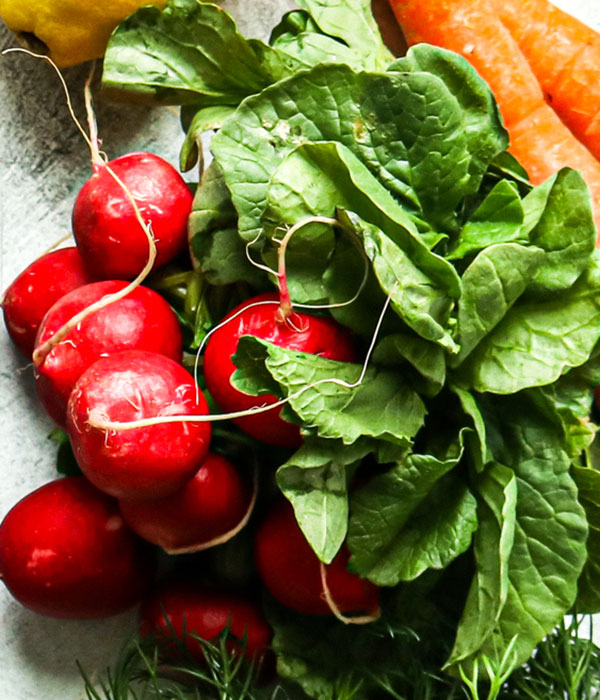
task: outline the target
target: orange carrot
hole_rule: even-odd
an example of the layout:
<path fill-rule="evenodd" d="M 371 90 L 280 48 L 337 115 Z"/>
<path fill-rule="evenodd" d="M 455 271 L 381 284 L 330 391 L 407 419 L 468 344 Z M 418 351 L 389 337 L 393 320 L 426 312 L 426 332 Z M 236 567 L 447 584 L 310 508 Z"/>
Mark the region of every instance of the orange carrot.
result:
<path fill-rule="evenodd" d="M 540 183 L 562 167 L 567 166 L 580 170 L 590 189 L 594 208 L 596 225 L 600 232 L 600 163 L 569 130 L 545 101 L 542 90 L 530 66 L 513 38 L 487 0 L 389 0 L 409 46 L 421 42 L 435 44 L 462 54 L 488 83 L 496 98 L 511 140 L 510 149 L 528 171 L 533 183 Z M 600 245 L 600 234 L 596 244 Z"/>
<path fill-rule="evenodd" d="M 583 144 L 600 160 L 600 34 L 570 15 L 559 9 L 546 0 L 493 0 L 493 6 L 521 49 L 538 80 L 549 104 Z"/>

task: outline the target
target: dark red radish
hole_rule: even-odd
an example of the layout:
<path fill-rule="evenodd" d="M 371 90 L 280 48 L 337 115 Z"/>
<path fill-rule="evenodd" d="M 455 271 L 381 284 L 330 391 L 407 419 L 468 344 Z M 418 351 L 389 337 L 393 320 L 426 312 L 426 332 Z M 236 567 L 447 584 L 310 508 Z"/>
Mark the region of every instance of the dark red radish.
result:
<path fill-rule="evenodd" d="M 64 425 L 67 402 L 74 385 L 83 372 L 96 360 L 108 354 L 129 349 L 140 349 L 160 353 L 176 361 L 180 361 L 182 354 L 182 334 L 177 317 L 166 301 L 158 294 L 146 287 L 138 286 L 124 298 L 111 303 L 89 315 L 46 355 L 42 362 L 34 368 L 36 387 L 42 403 L 49 414 L 59 425 Z M 40 347 L 79 312 L 106 296 L 120 291 L 128 285 L 123 281 L 104 281 L 83 286 L 67 294 L 52 306 L 43 321 L 36 340 L 36 347 Z"/>
<path fill-rule="evenodd" d="M 84 185 L 76 198 L 72 218 L 73 231 L 78 248 L 88 270 L 98 279 L 133 279 L 142 271 L 149 257 L 148 240 L 125 189 L 111 174 L 111 169 L 134 199 L 144 222 L 150 225 L 156 241 L 157 255 L 154 268 L 162 265 L 187 250 L 187 224 L 193 197 L 190 189 L 178 172 L 164 159 L 148 152 L 137 152 L 124 155 L 107 163 L 96 162 L 93 175 Z"/>
<path fill-rule="evenodd" d="M 79 378 L 69 398 L 66 427 L 75 457 L 83 473 L 96 487 L 115 497 L 130 500 L 156 499 L 170 495 L 181 489 L 196 472 L 208 452 L 211 431 L 210 422 L 167 422 L 131 429 L 106 429 L 92 425 L 93 420 L 123 422 L 182 415 L 205 416 L 208 412 L 207 403 L 191 375 L 178 363 L 164 355 L 140 350 L 130 350 L 109 355 L 96 361 Z"/>
<path fill-rule="evenodd" d="M 216 643 L 219 635 L 228 628 L 229 641 L 228 646 L 232 653 L 237 652 L 243 648 L 246 657 L 251 660 L 259 660 L 268 649 L 271 638 L 271 631 L 258 604 L 249 598 L 236 593 L 215 590 L 198 584 L 185 581 L 170 581 L 160 587 L 142 607 L 140 631 L 142 636 L 154 635 L 165 640 L 172 639 L 174 634 L 181 641 L 185 640 L 186 649 L 200 661 L 204 658 L 201 644 L 193 639 L 194 635 L 205 641 Z"/>
<path fill-rule="evenodd" d="M 321 576 L 321 564 L 305 538 L 296 521 L 292 506 L 285 500 L 271 510 L 257 531 L 255 539 L 255 558 L 259 574 L 265 586 L 277 601 L 299 613 L 317 615 L 328 615 L 334 612 L 327 602 Z M 329 565 L 324 566 L 327 587 L 335 607 L 342 613 L 361 613 L 374 614 L 378 609 L 378 587 L 348 571 L 349 550 L 344 546 Z"/>
<path fill-rule="evenodd" d="M 177 492 L 160 500 L 144 501 L 119 500 L 119 505 L 125 521 L 137 534 L 171 554 L 187 553 L 201 550 L 226 541 L 244 525 L 251 508 L 252 496 L 250 484 L 228 460 L 218 454 L 209 452 L 196 474 Z"/>
<path fill-rule="evenodd" d="M 2 303 L 5 325 L 12 340 L 22 353 L 29 356 L 33 353 L 36 335 L 43 318 L 52 305 L 70 291 L 94 281 L 84 267 L 83 262 L 76 247 L 70 246 L 43 255 L 28 266 L 12 283 L 5 292 Z"/>
<path fill-rule="evenodd" d="M 282 320 L 278 305 L 279 297 L 275 294 L 263 294 L 245 301 L 224 318 L 226 322 L 211 335 L 207 343 L 204 359 L 204 374 L 207 388 L 220 408 L 227 413 L 277 402 L 276 396 L 269 394 L 252 396 L 237 390 L 231 383 L 231 377 L 236 369 L 231 358 L 236 351 L 239 340 L 245 334 L 267 340 L 278 346 L 301 352 L 316 354 L 326 358 L 341 361 L 353 361 L 355 357 L 354 342 L 350 332 L 332 319 L 295 312 L 288 319 Z M 294 448 L 302 444 L 299 427 L 281 418 L 279 409 L 233 420 L 239 427 L 253 437 L 268 444 Z"/>
<path fill-rule="evenodd" d="M 146 594 L 152 582 L 154 573 L 154 559 L 152 548 L 130 531 L 120 515 L 116 501 L 97 490 L 82 477 L 67 477 L 47 484 L 31 493 L 14 506 L 0 525 L 0 575 L 11 594 L 22 604 L 38 613 L 53 617 L 79 619 L 105 617 L 119 613 L 138 603 Z"/>

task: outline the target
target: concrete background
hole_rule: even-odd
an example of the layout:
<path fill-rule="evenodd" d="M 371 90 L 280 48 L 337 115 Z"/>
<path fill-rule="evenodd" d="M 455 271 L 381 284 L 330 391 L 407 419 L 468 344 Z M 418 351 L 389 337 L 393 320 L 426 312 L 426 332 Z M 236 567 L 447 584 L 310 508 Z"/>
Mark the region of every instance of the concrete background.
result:
<path fill-rule="evenodd" d="M 90 173 L 88 150 L 68 115 L 59 82 L 48 65 L 17 53 L 0 58 L 0 227 L 1 239 L 0 290 L 4 289 L 20 271 L 70 229 L 70 211 L 77 192 Z M 4 587 L 0 586 L 0 700 L 77 700 L 86 696 L 74 660 L 78 659 L 92 675 L 104 669 L 136 623 L 133 613 L 102 621 L 86 622 L 54 621 L 29 612 L 11 599 Z M 54 461 L 55 450 L 46 437 L 53 426 L 39 406 L 33 392 L 31 370 L 24 359 L 13 350 L 3 326 L 0 331 L 0 520 L 21 497 L 55 477 Z M 99 128 L 105 150 L 112 157 L 131 150 L 152 150 L 176 164 L 182 137 L 176 111 L 97 103 Z M 221 3 L 238 18 L 241 31 L 249 36 L 264 36 L 288 4 L 287 0 L 260 0 L 250 5 L 234 0 Z M 563 0 L 558 4 L 600 28 L 600 0 Z M 82 90 L 89 69 L 87 65 L 65 71 L 77 113 L 83 117 Z M 0 49 L 14 45 L 11 35 L 2 24 L 0 28 Z"/>

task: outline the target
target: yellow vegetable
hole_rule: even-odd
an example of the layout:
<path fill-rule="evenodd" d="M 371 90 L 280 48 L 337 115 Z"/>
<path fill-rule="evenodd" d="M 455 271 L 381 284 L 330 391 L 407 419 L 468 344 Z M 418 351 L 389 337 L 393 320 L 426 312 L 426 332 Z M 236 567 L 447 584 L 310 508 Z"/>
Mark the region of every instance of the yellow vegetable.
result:
<path fill-rule="evenodd" d="M 103 56 L 109 37 L 118 23 L 140 7 L 146 5 L 152 5 L 163 8 L 167 0 L 0 0 L 0 16 L 6 24 L 16 35 L 18 40 L 38 52 L 47 54 L 57 65 L 65 67 Z"/>

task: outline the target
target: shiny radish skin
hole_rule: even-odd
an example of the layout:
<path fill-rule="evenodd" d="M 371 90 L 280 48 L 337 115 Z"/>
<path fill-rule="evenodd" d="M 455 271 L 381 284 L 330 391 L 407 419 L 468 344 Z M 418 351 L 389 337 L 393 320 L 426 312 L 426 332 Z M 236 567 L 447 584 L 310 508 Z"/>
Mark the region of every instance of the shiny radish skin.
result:
<path fill-rule="evenodd" d="M 217 644 L 219 635 L 228 627 L 228 647 L 231 653 L 239 652 L 243 647 L 246 658 L 259 661 L 269 648 L 272 632 L 258 604 L 249 598 L 236 593 L 215 590 L 194 582 L 174 580 L 163 584 L 144 604 L 142 608 L 140 630 L 142 636 L 152 635 L 167 640 L 173 640 L 173 633 L 181 641 L 185 640 L 187 650 L 202 663 L 204 658 L 201 644 L 188 636 L 195 635 L 201 639 Z M 245 649 L 242 643 L 245 638 Z"/>
<path fill-rule="evenodd" d="M 251 501 L 251 490 L 249 484 L 229 461 L 215 453 L 209 452 L 195 475 L 177 492 L 162 499 L 149 501 L 137 501 L 119 500 L 120 510 L 128 526 L 141 537 L 172 554 L 196 551 L 234 529 L 243 519 L 247 512 Z"/>
<path fill-rule="evenodd" d="M 84 285 L 95 281 L 85 268 L 80 255 L 76 247 L 71 246 L 50 252 L 38 258 L 19 274 L 7 289 L 2 300 L 2 308 L 6 327 L 12 341 L 23 354 L 30 357 L 34 351 L 36 334 L 45 315 L 52 305 L 67 293 Z"/>
<path fill-rule="evenodd" d="M 294 312 L 288 322 L 278 320 L 278 294 L 263 294 L 247 300 L 230 312 L 223 320 L 232 319 L 214 332 L 209 338 L 204 355 L 204 375 L 208 390 L 222 411 L 229 412 L 245 410 L 253 407 L 275 403 L 277 399 L 272 393 L 253 396 L 243 393 L 232 386 L 231 378 L 236 368 L 231 358 L 235 354 L 239 340 L 244 335 L 255 336 L 287 349 L 314 354 L 333 360 L 351 362 L 355 360 L 354 340 L 350 332 L 332 319 Z M 285 447 L 298 447 L 302 441 L 298 426 L 284 420 L 280 415 L 281 409 L 233 420 L 247 434 L 265 443 Z"/>
<path fill-rule="evenodd" d="M 35 382 L 37 391 L 43 405 L 48 413 L 59 425 L 64 426 L 66 408 L 69 396 L 76 382 L 84 371 L 99 358 L 108 354 L 129 349 L 140 349 L 159 353 L 179 362 L 182 356 L 182 334 L 178 319 L 168 304 L 160 295 L 146 287 L 139 286 L 124 298 L 90 314 L 57 345 L 53 348 L 40 365 L 35 368 Z M 123 281 L 102 281 L 83 286 L 62 297 L 48 312 L 40 327 L 36 341 L 36 347 L 48 340 L 75 315 L 107 295 L 120 291 L 128 284 Z"/>
<path fill-rule="evenodd" d="M 330 615 L 334 612 L 326 602 L 321 577 L 321 563 L 309 545 L 296 521 L 292 506 L 286 500 L 276 504 L 259 527 L 255 537 L 255 561 L 262 581 L 273 597 L 283 605 L 303 614 L 316 615 Z M 344 546 L 329 565 L 325 566 L 327 587 L 336 606 L 341 613 L 374 613 L 378 608 L 379 595 L 377 586 L 348 571 L 349 550 Z"/>
<path fill-rule="evenodd" d="M 92 176 L 83 186 L 76 199 L 72 216 L 73 231 L 77 246 L 89 272 L 99 279 L 134 279 L 146 265 L 149 255 L 148 239 L 136 216 L 134 208 L 123 188 L 111 174 L 105 165 L 99 165 Z M 128 189 L 136 202 L 144 222 L 149 224 L 155 237 L 157 252 L 154 268 L 160 267 L 187 249 L 187 223 L 194 197 L 180 174 L 164 159 L 148 152 L 136 152 L 124 155 L 109 162 L 108 166 Z"/>
<path fill-rule="evenodd" d="M 170 495 L 182 488 L 195 474 L 207 453 L 211 435 L 210 422 L 174 422 L 124 430 L 107 430 L 89 424 L 94 416 L 103 420 L 125 422 L 163 416 L 190 415 L 205 416 L 208 412 L 207 403 L 190 374 L 178 363 L 164 355 L 138 350 L 129 350 L 100 358 L 84 372 L 74 387 L 68 403 L 66 427 L 76 460 L 85 476 L 99 489 L 120 499 L 137 500 L 152 500 Z"/>
<path fill-rule="evenodd" d="M 154 559 L 152 548 L 131 532 L 122 519 L 116 501 L 97 490 L 82 477 L 67 477 L 49 483 L 31 493 L 14 506 L 0 525 L 0 574 L 9 591 L 23 605 L 43 615 L 59 618 L 81 619 L 107 617 L 120 613 L 138 603 L 146 594 L 154 576 Z"/>

